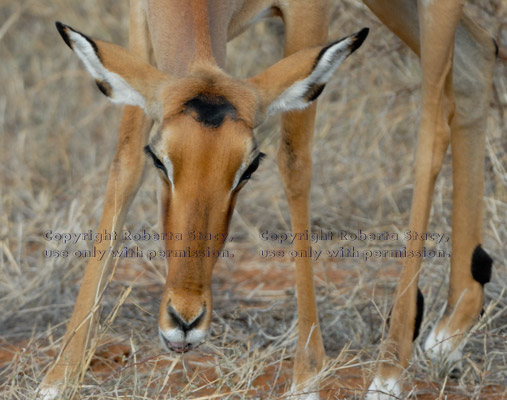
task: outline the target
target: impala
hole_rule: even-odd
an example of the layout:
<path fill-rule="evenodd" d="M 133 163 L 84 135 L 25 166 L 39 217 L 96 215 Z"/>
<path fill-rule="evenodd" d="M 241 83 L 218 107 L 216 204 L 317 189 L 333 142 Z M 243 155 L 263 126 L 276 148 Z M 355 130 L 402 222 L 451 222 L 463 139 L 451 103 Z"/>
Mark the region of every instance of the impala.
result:
<path fill-rule="evenodd" d="M 270 113 L 283 113 L 278 165 L 289 204 L 293 233 L 304 233 L 293 240 L 296 252 L 309 247 L 309 191 L 311 180 L 311 151 L 316 99 L 340 63 L 363 43 L 367 29 L 326 45 L 329 17 L 329 0 L 144 0 L 131 0 L 129 50 L 88 36 L 58 22 L 56 26 L 66 44 L 76 53 L 103 93 L 114 103 L 125 104 L 118 146 L 109 173 L 103 213 L 98 232 L 121 232 L 129 206 L 141 184 L 146 158 L 155 166 L 159 175 L 159 215 L 163 233 L 198 231 L 204 235 L 196 240 L 166 240 L 166 250 L 169 254 L 189 248 L 198 256 L 172 258 L 159 312 L 159 331 L 164 347 L 180 353 L 196 347 L 205 338 L 212 314 L 211 274 L 217 257 L 198 257 L 209 246 L 214 255 L 223 248 L 223 240 L 206 240 L 208 234 L 226 238 L 237 195 L 255 171 L 263 157 L 257 145 L 253 131 Z M 457 358 L 462 336 L 477 319 L 483 304 L 483 286 L 490 278 L 492 260 L 481 247 L 482 200 L 485 124 L 496 48 L 491 38 L 462 13 L 463 0 L 365 0 L 366 5 L 422 59 L 422 102 L 416 159 L 415 184 L 409 230 L 419 234 L 426 232 L 435 182 L 448 146 L 452 144 L 454 195 L 450 289 L 446 309 L 424 345 L 431 357 Z M 382 345 L 376 376 L 368 393 L 369 398 L 399 397 L 404 389 L 402 374 L 410 360 L 413 340 L 417 335 L 423 312 L 423 297 L 417 286 L 421 257 L 405 258 L 394 300 L 388 336 Z M 111 271 L 112 257 L 106 255 L 103 259 L 90 258 L 60 352 L 38 391 L 43 398 L 58 398 L 66 382 L 75 380 L 83 362 L 95 316 L 93 311 Z M 323 366 L 324 350 L 318 321 L 311 258 L 295 258 L 299 326 L 293 377 L 294 391 L 306 398 L 318 398 L 315 378 Z M 225 74 L 226 43 L 262 17 L 281 16 L 285 25 L 285 59 L 246 81 Z M 93 244 L 107 254 L 118 246 L 117 239 Z M 407 251 L 419 252 L 425 241 L 408 239 Z"/>

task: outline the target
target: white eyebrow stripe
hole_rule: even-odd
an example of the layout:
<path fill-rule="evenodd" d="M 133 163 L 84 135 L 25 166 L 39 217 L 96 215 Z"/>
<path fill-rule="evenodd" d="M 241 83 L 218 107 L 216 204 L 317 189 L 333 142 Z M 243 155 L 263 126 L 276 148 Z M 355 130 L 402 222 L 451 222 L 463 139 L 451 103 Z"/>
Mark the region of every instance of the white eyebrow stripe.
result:
<path fill-rule="evenodd" d="M 230 190 L 231 192 L 239 185 L 241 177 L 258 155 L 259 154 L 257 150 L 257 144 L 254 137 L 247 145 L 247 148 L 245 153 L 241 164 L 235 175 L 234 181 Z"/>
<path fill-rule="evenodd" d="M 167 173 L 167 175 L 171 183 L 172 184 L 173 184 L 173 180 L 174 170 L 173 164 L 169 157 L 166 154 L 163 158 L 163 163 L 166 169 Z"/>
<path fill-rule="evenodd" d="M 233 183 L 232 188 L 231 186 L 231 191 L 235 189 L 239 183 L 241 177 L 248 167 L 250 165 L 243 161 L 240 167 L 236 173 Z"/>

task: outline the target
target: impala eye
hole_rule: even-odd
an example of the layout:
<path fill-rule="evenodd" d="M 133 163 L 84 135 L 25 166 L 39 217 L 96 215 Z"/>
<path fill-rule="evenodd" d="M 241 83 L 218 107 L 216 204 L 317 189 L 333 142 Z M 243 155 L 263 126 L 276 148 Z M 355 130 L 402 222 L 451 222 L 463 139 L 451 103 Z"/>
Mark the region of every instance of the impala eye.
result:
<path fill-rule="evenodd" d="M 151 149 L 149 145 L 146 145 L 144 149 L 146 154 L 147 154 L 151 157 L 156 168 L 157 168 L 163 171 L 166 176 L 168 176 L 167 170 L 165 166 L 162 162 L 154 153 Z"/>
<path fill-rule="evenodd" d="M 255 158 L 242 175 L 239 181 L 240 182 L 250 179 L 252 174 L 257 170 L 260 164 L 260 163 L 265 156 L 265 154 L 261 152 L 259 152 L 257 156 Z"/>

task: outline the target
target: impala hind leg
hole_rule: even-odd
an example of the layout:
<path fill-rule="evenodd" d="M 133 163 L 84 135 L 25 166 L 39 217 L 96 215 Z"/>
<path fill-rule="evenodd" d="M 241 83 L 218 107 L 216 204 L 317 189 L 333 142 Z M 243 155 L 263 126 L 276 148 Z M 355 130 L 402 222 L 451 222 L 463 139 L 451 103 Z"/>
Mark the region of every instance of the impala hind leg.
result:
<path fill-rule="evenodd" d="M 442 317 L 425 342 L 425 351 L 434 360 L 453 362 L 460 358 L 459 348 L 464 335 L 478 318 L 483 305 L 483 285 L 490 280 L 492 260 L 482 248 L 482 208 L 486 120 L 492 82 L 495 48 L 494 44 L 489 35 L 465 17 L 457 33 L 458 38 L 463 35 L 467 48 L 458 48 L 455 52 L 455 64 L 460 67 L 455 75 L 456 114 L 451 127 L 451 138 L 453 173 L 452 257 L 448 301 Z"/>
<path fill-rule="evenodd" d="M 288 201 L 293 232 L 310 231 L 309 216 L 309 194 L 312 172 L 312 157 L 311 153 L 316 104 L 303 111 L 286 114 L 282 118 L 282 132 L 278 156 L 278 164 L 284 188 Z M 325 355 L 319 323 L 314 290 L 314 283 L 312 259 L 299 257 L 295 259 L 298 315 L 298 340 L 293 375 L 293 392 L 304 393 L 301 398 L 318 398 L 318 384 L 312 381 L 322 368 Z M 328 26 L 328 2 L 292 2 L 289 7 L 282 9 L 286 32 L 285 57 L 303 48 L 322 44 L 326 41 Z M 310 243 L 306 240 L 295 240 L 294 245 L 295 251 L 308 250 Z"/>
<path fill-rule="evenodd" d="M 474 251 L 481 242 L 482 206 L 482 189 L 484 153 L 484 139 L 487 111 L 492 83 L 495 47 L 490 36 L 464 14 L 456 31 L 453 66 L 453 82 L 456 110 L 451 126 L 451 138 L 453 158 L 454 189 L 453 224 L 453 250 L 451 260 L 451 287 L 447 310 L 424 346 L 432 358 L 442 358 L 455 357 L 459 354 L 455 351 L 463 335 L 454 335 L 450 332 L 465 332 L 476 317 L 482 303 L 482 290 L 477 294 L 477 283 L 473 276 L 475 275 L 479 281 L 485 281 L 490 268 L 488 259 L 481 250 Z M 387 2 L 383 0 L 365 0 L 366 4 L 379 19 L 396 34 L 417 54 L 421 53 L 416 0 L 394 0 Z M 397 385 L 397 380 L 383 381 L 378 376 L 371 389 L 379 389 L 387 393 Z M 456 307 L 457 303 L 464 306 Z"/>
<path fill-rule="evenodd" d="M 426 232 L 427 228 L 435 182 L 451 137 L 450 126 L 454 112 L 454 100 L 452 80 L 452 61 L 455 31 L 461 17 L 463 1 L 426 1 L 422 0 L 418 2 L 422 75 L 422 106 L 416 158 L 415 185 L 409 227 L 410 231 L 419 234 Z M 398 396 L 403 392 L 401 379 L 403 371 L 408 365 L 411 357 L 414 334 L 418 329 L 416 325 L 422 316 L 422 297 L 418 293 L 417 285 L 421 263 L 421 257 L 405 258 L 395 295 L 388 336 L 381 346 L 381 357 L 376 376 L 370 387 L 369 398 L 389 398 L 393 395 Z M 425 242 L 410 239 L 407 243 L 407 252 L 421 252 Z"/>

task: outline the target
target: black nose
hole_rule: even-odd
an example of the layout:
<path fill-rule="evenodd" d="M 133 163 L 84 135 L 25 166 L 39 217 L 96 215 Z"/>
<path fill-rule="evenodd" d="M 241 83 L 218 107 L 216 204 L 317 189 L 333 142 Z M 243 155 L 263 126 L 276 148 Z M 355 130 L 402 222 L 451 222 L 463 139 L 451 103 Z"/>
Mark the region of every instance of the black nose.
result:
<path fill-rule="evenodd" d="M 168 309 L 168 313 L 172 323 L 174 326 L 180 329 L 185 333 L 193 329 L 198 326 L 204 317 L 206 312 L 206 307 L 203 307 L 202 311 L 197 317 L 190 321 L 186 320 L 176 312 L 176 311 L 173 307 L 169 306 Z"/>

